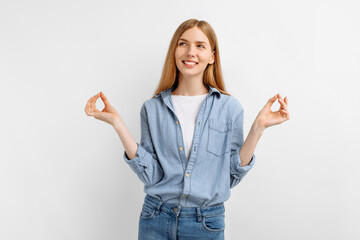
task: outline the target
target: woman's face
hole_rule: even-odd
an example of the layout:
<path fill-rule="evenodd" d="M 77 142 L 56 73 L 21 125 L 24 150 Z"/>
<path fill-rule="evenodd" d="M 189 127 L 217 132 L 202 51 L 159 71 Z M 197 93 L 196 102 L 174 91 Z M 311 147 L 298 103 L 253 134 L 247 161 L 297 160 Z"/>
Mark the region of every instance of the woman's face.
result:
<path fill-rule="evenodd" d="M 185 31 L 180 38 L 177 44 L 175 55 L 175 59 L 177 67 L 181 74 L 185 76 L 191 76 L 202 75 L 207 65 L 214 63 L 214 52 L 211 51 L 211 47 L 208 39 L 204 33 L 197 27 L 193 27 Z"/>

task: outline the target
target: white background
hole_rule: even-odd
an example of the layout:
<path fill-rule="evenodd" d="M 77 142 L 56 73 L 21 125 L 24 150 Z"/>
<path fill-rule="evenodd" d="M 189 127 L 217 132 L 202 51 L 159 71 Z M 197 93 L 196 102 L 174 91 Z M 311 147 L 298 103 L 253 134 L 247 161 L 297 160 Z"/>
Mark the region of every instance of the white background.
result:
<path fill-rule="evenodd" d="M 170 40 L 178 25 L 190 18 L 208 21 L 216 32 L 220 46 L 220 54 L 227 90 L 242 103 L 245 113 L 245 132 L 246 136 L 257 114 L 269 98 L 279 92 L 283 97 L 288 96 L 291 119 L 285 123 L 266 129 L 255 150 L 258 162 L 237 187 L 233 188 L 231 198 L 226 203 L 226 239 L 235 240 L 282 239 L 286 240 L 321 239 L 359 239 L 360 193 L 359 155 L 356 147 L 360 141 L 359 133 L 360 27 L 359 4 L 355 1 L 304 0 L 300 1 L 260 0 L 250 1 L 92 1 L 79 0 L 53 1 L 11 1 L 1 0 L 0 5 L 0 73 L 1 84 L 0 165 L 0 239 L 71 240 L 136 239 L 139 216 L 144 198 L 143 185 L 123 159 L 124 148 L 114 129 L 109 125 L 86 115 L 84 108 L 89 98 L 102 90 L 121 115 L 136 141 L 140 140 L 140 108 L 143 102 L 152 96 L 158 83 Z M 104 105 L 99 99 L 96 106 L 101 110 Z M 273 111 L 280 106 L 276 101 Z"/>

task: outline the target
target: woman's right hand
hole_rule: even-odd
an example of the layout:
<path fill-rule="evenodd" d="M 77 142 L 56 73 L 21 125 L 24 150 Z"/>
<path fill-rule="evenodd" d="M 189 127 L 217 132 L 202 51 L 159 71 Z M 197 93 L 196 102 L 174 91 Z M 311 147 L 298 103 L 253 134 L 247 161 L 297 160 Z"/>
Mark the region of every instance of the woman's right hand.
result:
<path fill-rule="evenodd" d="M 101 92 L 100 92 L 89 99 L 85 107 L 85 111 L 88 116 L 92 116 L 97 119 L 101 120 L 108 123 L 113 126 L 118 119 L 122 119 L 114 107 L 112 107 L 106 96 Z M 99 111 L 96 107 L 96 102 L 99 97 L 101 97 L 101 99 L 104 103 L 105 107 L 102 111 Z"/>

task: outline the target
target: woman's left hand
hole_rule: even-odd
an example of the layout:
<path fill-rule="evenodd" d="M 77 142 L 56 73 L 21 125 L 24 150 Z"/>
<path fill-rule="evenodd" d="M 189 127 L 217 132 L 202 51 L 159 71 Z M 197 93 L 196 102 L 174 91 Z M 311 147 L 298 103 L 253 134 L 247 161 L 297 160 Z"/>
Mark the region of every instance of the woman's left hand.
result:
<path fill-rule="evenodd" d="M 271 126 L 283 123 L 285 121 L 290 119 L 290 117 L 288 109 L 288 100 L 286 96 L 284 99 L 279 95 L 281 94 L 276 94 L 274 97 L 270 98 L 266 104 L 258 114 L 256 118 L 256 120 L 264 129 Z M 271 111 L 271 107 L 276 100 L 277 99 L 281 106 L 280 107 L 278 111 L 274 112 Z"/>

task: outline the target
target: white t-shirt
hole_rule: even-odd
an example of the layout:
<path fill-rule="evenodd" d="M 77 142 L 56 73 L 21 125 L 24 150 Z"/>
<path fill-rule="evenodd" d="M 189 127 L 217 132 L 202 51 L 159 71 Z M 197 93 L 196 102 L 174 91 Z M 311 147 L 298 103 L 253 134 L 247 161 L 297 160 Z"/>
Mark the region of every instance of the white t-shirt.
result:
<path fill-rule="evenodd" d="M 175 113 L 178 118 L 179 119 L 185 146 L 184 147 L 185 152 L 187 159 L 189 159 L 192 143 L 195 126 L 197 116 L 200 109 L 204 100 L 208 94 L 207 92 L 206 94 L 191 96 L 175 95 L 171 95 Z"/>

